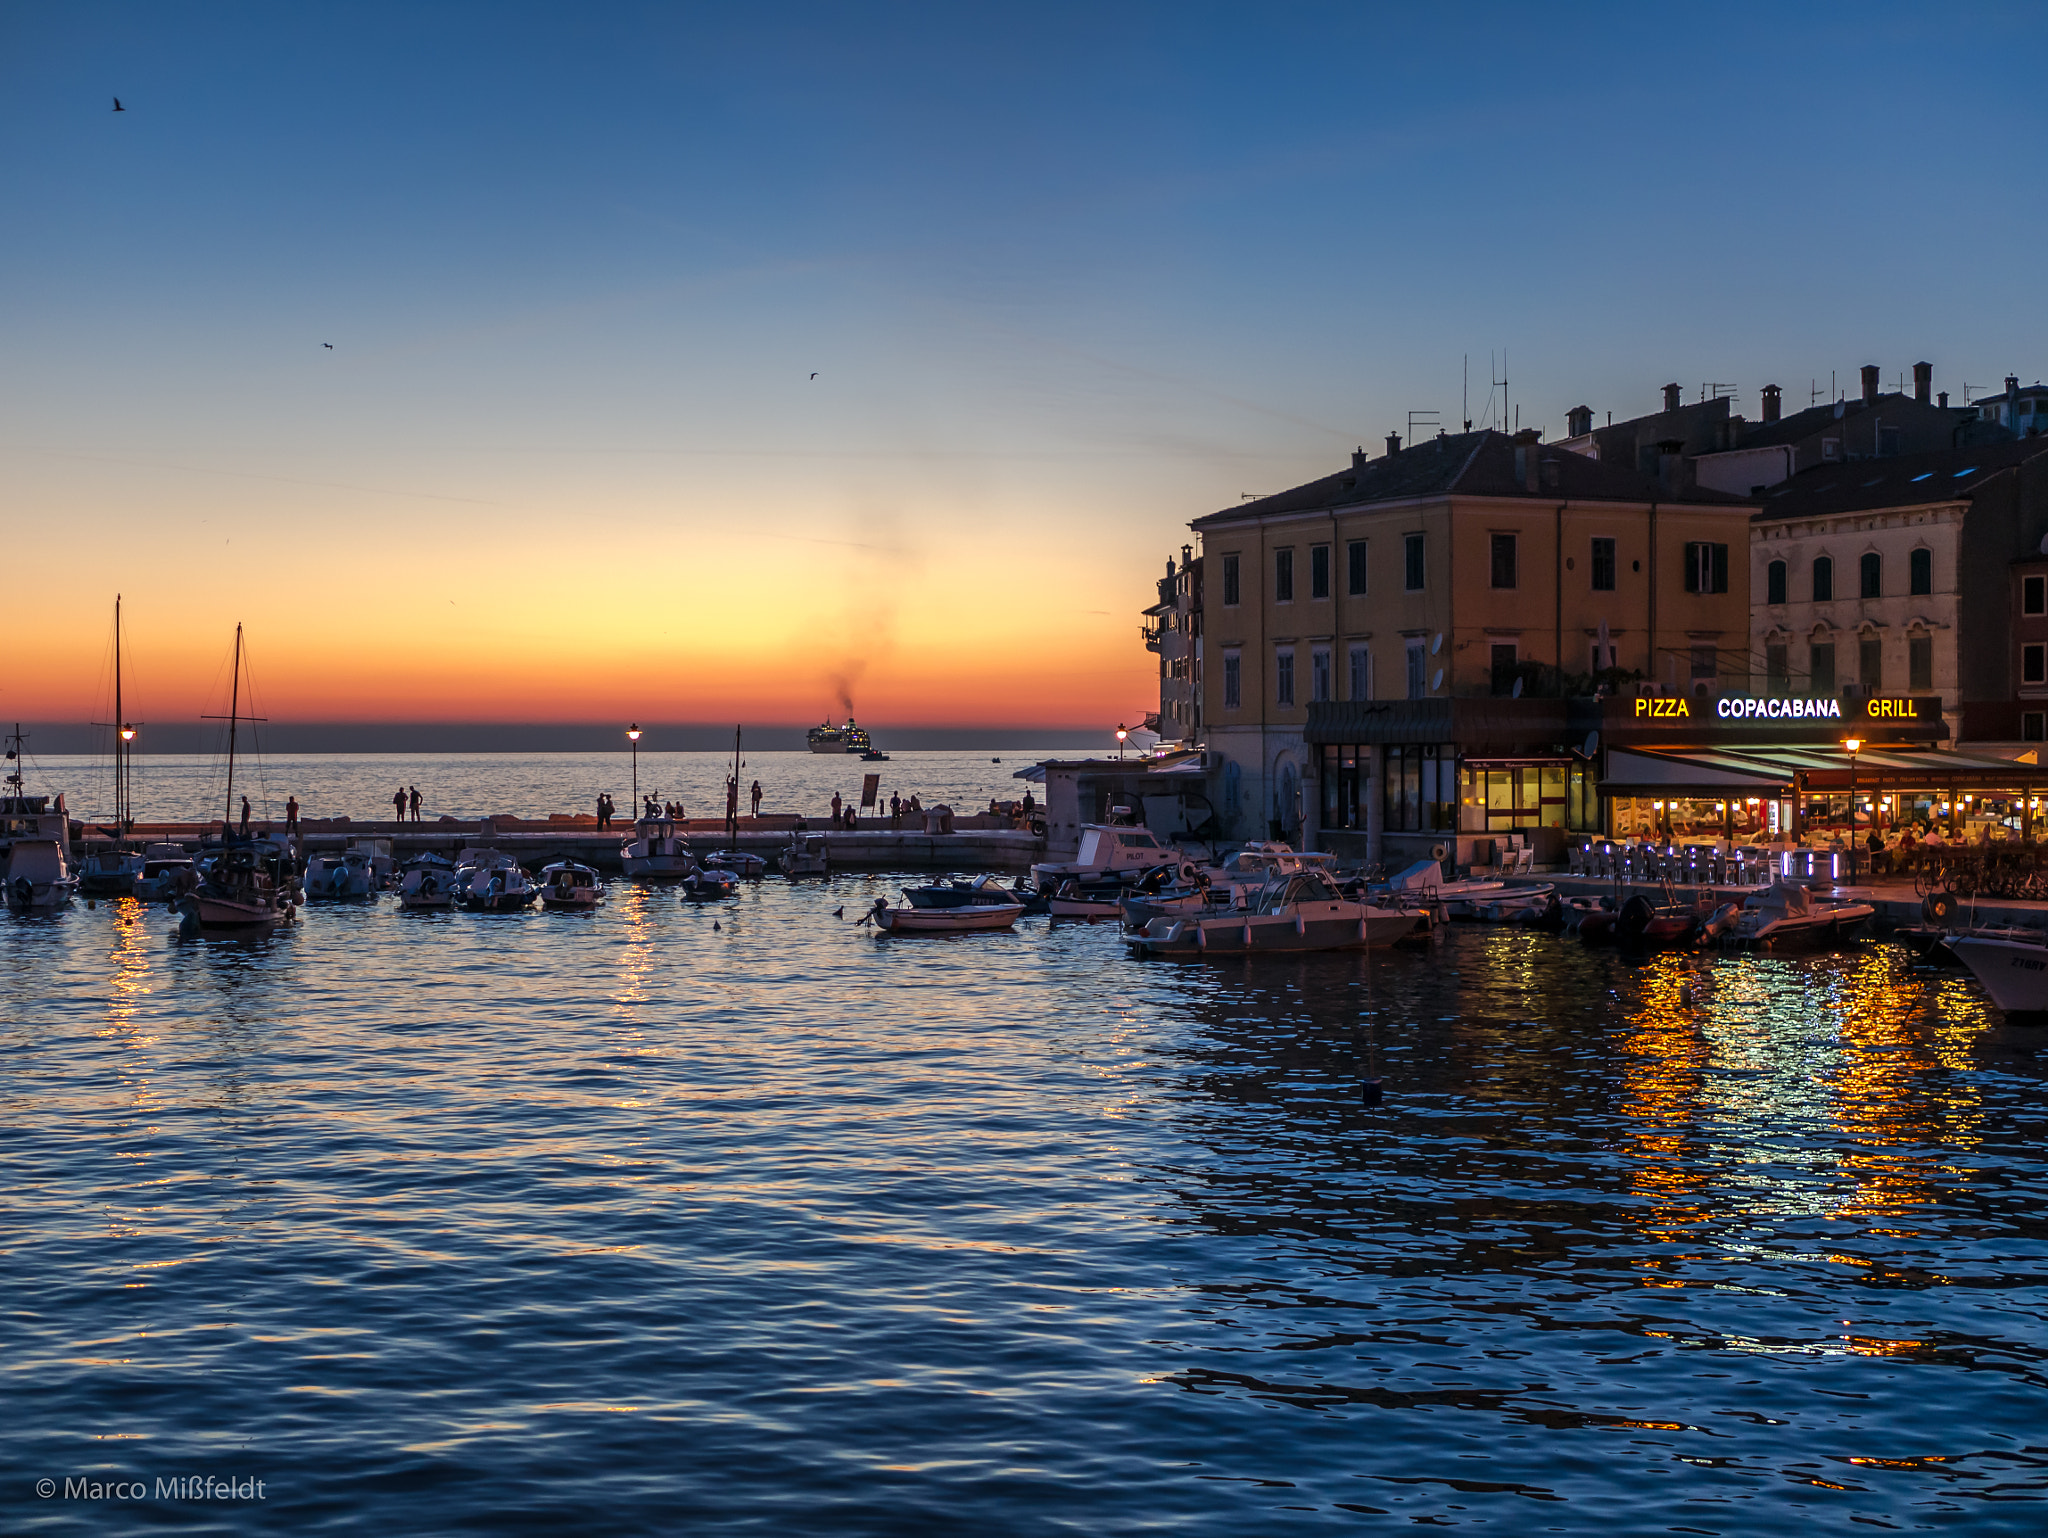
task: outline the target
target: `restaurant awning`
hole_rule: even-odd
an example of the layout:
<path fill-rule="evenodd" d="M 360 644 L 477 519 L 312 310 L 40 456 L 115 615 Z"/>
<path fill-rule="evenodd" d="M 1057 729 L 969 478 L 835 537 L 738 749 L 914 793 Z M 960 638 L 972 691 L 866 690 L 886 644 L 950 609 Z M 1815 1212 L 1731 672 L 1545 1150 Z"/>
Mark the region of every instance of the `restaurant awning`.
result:
<path fill-rule="evenodd" d="M 2040 766 L 1997 757 L 1942 750 L 1872 747 L 1852 756 L 1838 746 L 1787 746 L 1777 748 L 1692 750 L 1610 749 L 1606 774 L 1598 788 L 1602 795 L 1696 794 L 1716 797 L 1738 790 L 1762 796 L 1783 795 L 1802 782 L 1807 791 L 1847 790 L 1852 779 L 1863 790 L 2017 789 L 2048 785 L 2048 774 Z"/>

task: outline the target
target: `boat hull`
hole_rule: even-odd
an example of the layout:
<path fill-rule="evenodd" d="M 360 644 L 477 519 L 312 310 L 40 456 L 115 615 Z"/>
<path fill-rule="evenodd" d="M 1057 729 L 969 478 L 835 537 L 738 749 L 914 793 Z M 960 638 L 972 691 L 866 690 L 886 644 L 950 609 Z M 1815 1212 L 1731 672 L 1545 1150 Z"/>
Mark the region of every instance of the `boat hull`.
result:
<path fill-rule="evenodd" d="M 882 933 L 894 935 L 967 933 L 1010 930 L 1023 911 L 1023 904 L 981 904 L 944 908 L 877 908 L 874 913 L 875 924 Z"/>
<path fill-rule="evenodd" d="M 1137 954 L 1173 958 L 1373 949 L 1392 946 L 1426 928 L 1428 915 L 1415 911 L 1368 908 L 1345 903 L 1351 911 L 1324 916 L 1239 914 L 1212 918 L 1154 918 L 1142 931 L 1127 937 L 1127 942 Z"/>
<path fill-rule="evenodd" d="M 1978 980 L 1998 1008 L 2008 1013 L 2025 1014 L 2048 1013 L 2048 947 L 2038 943 L 1964 935 L 1948 941 L 1948 949 Z"/>

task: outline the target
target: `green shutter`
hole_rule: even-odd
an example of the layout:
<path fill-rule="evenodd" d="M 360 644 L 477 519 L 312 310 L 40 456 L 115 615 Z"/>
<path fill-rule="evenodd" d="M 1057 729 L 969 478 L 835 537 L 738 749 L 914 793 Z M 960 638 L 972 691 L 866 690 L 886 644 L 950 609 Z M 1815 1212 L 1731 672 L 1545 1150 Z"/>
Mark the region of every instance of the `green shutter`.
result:
<path fill-rule="evenodd" d="M 1688 542 L 1684 547 L 1684 590 L 1689 593 L 1699 592 L 1699 554 L 1701 546 L 1695 542 Z"/>

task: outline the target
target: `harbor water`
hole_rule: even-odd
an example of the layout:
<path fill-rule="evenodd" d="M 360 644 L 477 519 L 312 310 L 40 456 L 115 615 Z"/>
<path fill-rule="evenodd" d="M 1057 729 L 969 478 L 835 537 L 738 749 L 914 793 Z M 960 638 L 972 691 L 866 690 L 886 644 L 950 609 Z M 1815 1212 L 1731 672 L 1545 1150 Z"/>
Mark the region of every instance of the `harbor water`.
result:
<path fill-rule="evenodd" d="M 1810 958 L 1625 958 L 1523 930 L 1459 927 L 1428 951 L 1139 964 L 1110 929 L 1022 920 L 1014 934 L 888 941 L 851 922 L 893 879 L 843 875 L 822 886 L 763 882 L 714 907 L 615 880 L 598 912 L 404 915 L 393 906 L 318 907 L 265 941 L 177 941 L 166 913 L 124 901 L 0 923 L 1 1154 L 2 1522 L 13 1532 L 1195 1533 L 1225 1535 L 1452 1526 L 1507 1533 L 2037 1532 L 2048 1525 L 2048 1110 L 2037 1034 L 2003 1022 L 1962 974 L 1919 971 L 1886 942 Z M 262 1498 L 190 1499 L 187 1477 L 262 1481 Z M 147 1493 L 66 1496 L 66 1479 Z"/>

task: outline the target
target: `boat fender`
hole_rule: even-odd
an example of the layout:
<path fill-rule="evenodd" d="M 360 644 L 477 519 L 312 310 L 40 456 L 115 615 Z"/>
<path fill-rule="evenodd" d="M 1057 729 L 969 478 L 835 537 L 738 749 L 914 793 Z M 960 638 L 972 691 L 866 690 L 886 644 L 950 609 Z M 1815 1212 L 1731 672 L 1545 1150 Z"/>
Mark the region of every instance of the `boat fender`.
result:
<path fill-rule="evenodd" d="M 31 904 L 34 894 L 33 883 L 25 876 L 19 876 L 14 879 L 11 889 L 12 894 L 18 906 L 25 908 Z"/>
<path fill-rule="evenodd" d="M 1362 943 L 1366 941 L 1368 937 L 1367 924 L 1365 918 L 1361 915 L 1357 922 L 1357 938 Z"/>
<path fill-rule="evenodd" d="M 1206 951 L 1207 945 L 1206 928 L 1198 922 L 1195 928 L 1195 941 L 1196 949 L 1200 951 Z"/>
<path fill-rule="evenodd" d="M 1383 1103 L 1384 1094 L 1382 1080 L 1375 1078 L 1369 1078 L 1361 1082 L 1361 1100 L 1363 1105 L 1370 1107 L 1379 1105 Z"/>
<path fill-rule="evenodd" d="M 1922 901 L 1922 916 L 1930 922 L 1946 927 L 1953 921 L 1957 908 L 1957 900 L 1954 892 L 1943 891 L 1928 894 Z"/>
<path fill-rule="evenodd" d="M 1242 943 L 1247 950 L 1251 948 L 1252 944 L 1252 929 L 1248 922 L 1242 927 Z"/>
<path fill-rule="evenodd" d="M 1294 923 L 1294 926 L 1297 936 L 1305 936 L 1305 917 L 1302 913 L 1297 912 Z"/>

